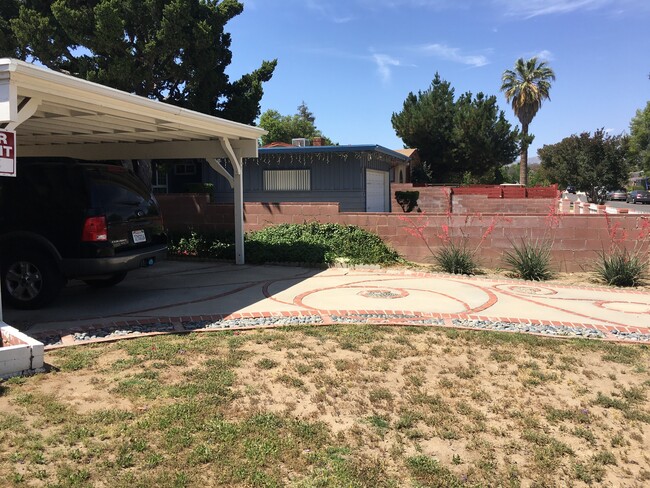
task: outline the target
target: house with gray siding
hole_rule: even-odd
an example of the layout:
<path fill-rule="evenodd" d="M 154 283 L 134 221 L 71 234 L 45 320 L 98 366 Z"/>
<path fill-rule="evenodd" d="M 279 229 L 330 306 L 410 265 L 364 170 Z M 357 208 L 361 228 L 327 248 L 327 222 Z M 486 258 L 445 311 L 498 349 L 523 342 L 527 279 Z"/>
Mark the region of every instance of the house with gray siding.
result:
<path fill-rule="evenodd" d="M 390 212 L 390 189 L 391 169 L 409 162 L 408 156 L 378 145 L 349 145 L 345 146 L 289 146 L 260 148 L 258 159 L 244 159 L 243 177 L 244 201 L 273 203 L 288 202 L 339 202 L 341 211 Z M 214 184 L 213 201 L 219 203 L 232 203 L 235 196 L 226 179 L 210 169 L 205 163 L 202 172 L 202 182 Z"/>

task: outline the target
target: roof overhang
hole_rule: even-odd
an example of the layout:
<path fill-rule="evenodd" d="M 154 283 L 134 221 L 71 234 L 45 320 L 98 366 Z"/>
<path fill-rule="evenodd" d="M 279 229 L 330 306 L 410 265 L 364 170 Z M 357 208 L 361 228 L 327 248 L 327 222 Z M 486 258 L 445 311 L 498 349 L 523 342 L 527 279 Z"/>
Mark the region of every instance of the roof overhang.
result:
<path fill-rule="evenodd" d="M 260 155 L 265 154 L 303 154 L 326 153 L 350 153 L 373 152 L 379 153 L 404 162 L 408 161 L 409 156 L 399 152 L 392 150 L 380 145 L 367 145 L 313 146 L 298 146 L 288 145 L 269 147 L 262 147 L 259 151 Z"/>
<path fill-rule="evenodd" d="M 124 92 L 14 59 L 0 59 L 0 127 L 17 131 L 17 156 L 22 157 L 59 156 L 95 160 L 122 159 L 228 158 L 232 155 L 220 143 L 227 139 L 238 158 L 257 157 L 258 138 L 267 132 L 262 129 L 199 113 Z"/>

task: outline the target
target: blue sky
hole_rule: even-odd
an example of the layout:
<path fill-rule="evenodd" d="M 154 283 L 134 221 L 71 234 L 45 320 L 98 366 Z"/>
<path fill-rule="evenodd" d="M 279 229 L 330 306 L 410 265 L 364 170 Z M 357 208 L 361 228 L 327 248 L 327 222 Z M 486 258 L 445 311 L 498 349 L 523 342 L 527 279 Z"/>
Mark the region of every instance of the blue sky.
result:
<path fill-rule="evenodd" d="M 391 148 L 403 148 L 390 123 L 391 114 L 400 110 L 408 93 L 428 89 L 436 71 L 455 88 L 457 96 L 466 91 L 497 95 L 499 105 L 513 125 L 519 123 L 499 90 L 503 71 L 513 67 L 517 58 L 537 56 L 546 59 L 558 77 L 551 90 L 551 101 L 545 103 L 529 128 L 535 136 L 531 156 L 544 144 L 553 144 L 570 135 L 603 127 L 615 135 L 627 131 L 632 117 L 650 98 L 650 0 L 249 0 L 243 0 L 244 12 L 225 26 L 232 35 L 233 61 L 228 71 L 233 79 L 256 68 L 263 59 L 278 59 L 278 65 L 272 80 L 265 85 L 262 111 L 272 108 L 285 115 L 293 114 L 303 99 L 316 117 L 316 125 L 324 134 L 340 144 L 378 144 Z"/>

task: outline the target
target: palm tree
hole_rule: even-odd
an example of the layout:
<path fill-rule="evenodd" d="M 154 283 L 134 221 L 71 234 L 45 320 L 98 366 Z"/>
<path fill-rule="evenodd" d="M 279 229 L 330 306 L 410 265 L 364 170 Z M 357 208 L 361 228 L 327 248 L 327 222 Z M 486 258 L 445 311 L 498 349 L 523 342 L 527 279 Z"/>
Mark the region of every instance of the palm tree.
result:
<path fill-rule="evenodd" d="M 518 59 L 513 70 L 507 70 L 503 72 L 501 91 L 505 92 L 507 102 L 511 103 L 514 113 L 522 124 L 521 145 L 520 172 L 520 183 L 526 186 L 528 182 L 528 149 L 531 139 L 528 135 L 528 126 L 540 108 L 543 100 L 550 99 L 549 93 L 551 86 L 551 81 L 555 81 L 555 72 L 543 61 L 538 63 L 537 56 L 526 61 L 522 58 Z"/>

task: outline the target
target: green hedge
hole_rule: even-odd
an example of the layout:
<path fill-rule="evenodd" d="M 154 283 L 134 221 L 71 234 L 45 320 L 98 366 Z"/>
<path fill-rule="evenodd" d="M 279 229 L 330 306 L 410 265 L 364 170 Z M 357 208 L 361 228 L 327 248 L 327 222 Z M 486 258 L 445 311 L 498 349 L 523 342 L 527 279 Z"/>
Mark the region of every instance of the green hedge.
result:
<path fill-rule="evenodd" d="M 335 224 L 322 224 L 317 222 L 301 224 L 283 224 L 246 234 L 245 239 L 245 249 L 246 261 L 252 263 L 285 262 L 314 263 L 312 264 L 329 263 L 341 259 L 351 264 L 393 264 L 400 260 L 398 254 L 387 246 L 379 237 L 358 227 Z M 226 259 L 234 259 L 234 234 L 203 235 L 193 232 L 188 235 L 176 235 L 170 237 L 170 254 L 178 256 L 190 256 Z"/>

